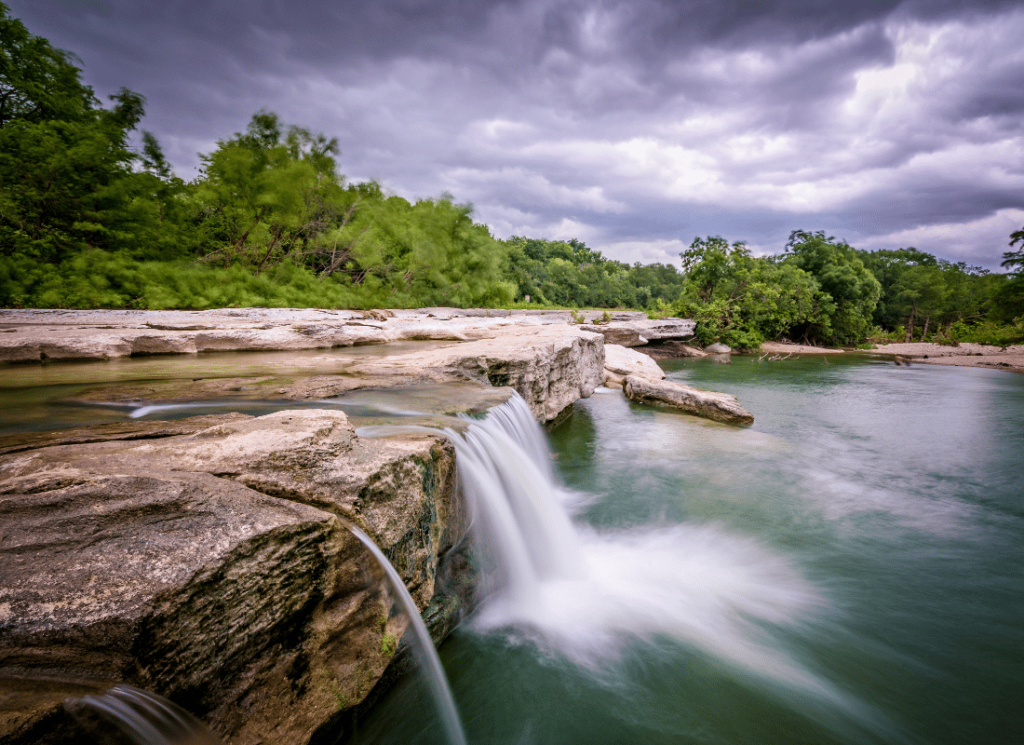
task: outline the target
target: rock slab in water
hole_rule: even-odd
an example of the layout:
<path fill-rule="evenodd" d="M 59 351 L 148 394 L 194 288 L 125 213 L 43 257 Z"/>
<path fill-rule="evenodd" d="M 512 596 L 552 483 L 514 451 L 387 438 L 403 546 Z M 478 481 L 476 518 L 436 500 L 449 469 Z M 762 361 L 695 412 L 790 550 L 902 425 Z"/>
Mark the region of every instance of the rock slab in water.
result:
<path fill-rule="evenodd" d="M 627 398 L 641 402 L 650 402 L 668 405 L 698 416 L 729 424 L 748 425 L 753 423 L 754 419 L 752 414 L 740 406 L 736 398 L 729 394 L 701 390 L 686 385 L 665 380 L 653 380 L 634 375 L 625 377 L 624 391 Z"/>
<path fill-rule="evenodd" d="M 390 557 L 422 609 L 432 598 L 439 557 L 463 536 L 467 524 L 454 495 L 454 455 L 448 442 L 428 435 L 369 441 L 356 437 L 343 412 L 304 410 L 259 417 L 228 417 L 211 428 L 205 417 L 191 434 L 178 434 L 188 420 L 176 423 L 174 435 L 143 441 L 110 440 L 25 450 L 0 457 L 0 562 L 0 675 L 97 677 L 130 682 L 168 697 L 207 720 L 226 743 L 303 743 L 369 692 L 390 661 L 395 648 L 386 637 L 401 638 L 405 620 L 388 616 L 388 604 L 376 565 L 338 516 L 360 523 Z M 35 722 L 1 717 L 17 730 L 0 733 L 0 742 L 28 742 Z M 34 718 L 53 715 L 44 707 Z"/>
<path fill-rule="evenodd" d="M 371 379 L 415 374 L 436 381 L 473 379 L 495 386 L 512 387 L 525 399 L 535 417 L 542 422 L 554 420 L 561 412 L 581 398 L 589 397 L 604 378 L 605 345 L 601 336 L 569 325 L 528 324 L 505 328 L 491 338 L 435 349 L 396 355 L 353 366 L 351 372 Z"/>

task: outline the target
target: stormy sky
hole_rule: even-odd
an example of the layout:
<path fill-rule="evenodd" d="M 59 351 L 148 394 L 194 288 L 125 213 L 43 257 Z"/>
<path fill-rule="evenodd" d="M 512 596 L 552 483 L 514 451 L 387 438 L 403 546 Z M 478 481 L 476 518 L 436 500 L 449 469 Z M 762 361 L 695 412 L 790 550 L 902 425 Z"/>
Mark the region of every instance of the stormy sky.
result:
<path fill-rule="evenodd" d="M 261 108 L 340 140 L 342 172 L 352 181 L 378 179 L 387 190 L 411 199 L 449 194 L 469 203 L 497 237 L 578 238 L 619 261 L 673 262 L 695 236 L 712 234 L 746 242 L 758 253 L 779 253 L 793 229 L 822 230 L 864 249 L 913 246 L 945 258 L 997 270 L 1010 233 L 1024 224 L 1024 2 L 994 0 L 641 0 L 617 1 L 493 0 L 5 0 L 29 29 L 81 58 L 85 81 L 104 97 L 125 85 L 148 98 L 144 127 L 156 134 L 180 176 L 193 177 L 201 154 L 243 127 Z"/>

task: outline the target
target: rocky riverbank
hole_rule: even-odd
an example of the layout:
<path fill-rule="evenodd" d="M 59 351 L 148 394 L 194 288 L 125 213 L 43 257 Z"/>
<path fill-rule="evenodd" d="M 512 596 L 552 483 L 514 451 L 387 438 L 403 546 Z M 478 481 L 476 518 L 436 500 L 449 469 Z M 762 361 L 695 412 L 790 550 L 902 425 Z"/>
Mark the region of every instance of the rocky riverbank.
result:
<path fill-rule="evenodd" d="M 198 312 L 62 311 L 3 311 L 0 321 L 0 359 L 30 365 L 51 360 L 99 360 L 127 356 L 233 350 L 310 349 L 417 339 L 451 342 L 385 356 L 330 357 L 331 374 L 318 374 L 329 359 L 307 358 L 306 373 L 136 381 L 79 393 L 77 401 L 153 405 L 225 397 L 304 402 L 307 407 L 256 417 L 234 414 L 161 421 L 138 421 L 0 437 L 0 694 L 8 681 L 55 679 L 62 681 L 125 681 L 169 697 L 206 720 L 226 743 L 305 743 L 343 733 L 347 712 L 364 700 L 392 661 L 405 619 L 393 616 L 381 573 L 345 525 L 360 525 L 390 558 L 440 638 L 456 624 L 472 593 L 456 548 L 465 536 L 468 521 L 455 493 L 453 450 L 442 437 L 417 434 L 378 440 L 359 437 L 344 412 L 309 407 L 312 401 L 353 391 L 437 386 L 436 415 L 484 410 L 518 391 L 539 421 L 550 421 L 607 379 L 605 348 L 632 358 L 622 382 L 658 368 L 650 359 L 609 339 L 633 346 L 686 339 L 693 323 L 679 319 L 651 321 L 640 314 L 593 315 L 586 324 L 569 323 L 569 313 L 520 314 L 442 309 L 369 312 L 246 309 Z M 74 725 L 57 696 L 0 697 L 0 744 L 74 740 Z"/>
<path fill-rule="evenodd" d="M 0 598 L 0 672 L 5 677 L 87 678 L 126 681 L 169 697 L 206 720 L 227 743 L 306 743 L 342 710 L 362 700 L 386 668 L 404 629 L 404 619 L 388 617 L 389 602 L 376 565 L 345 527 L 346 521 L 360 525 L 385 551 L 424 610 L 434 598 L 439 559 L 463 538 L 467 521 L 454 492 L 454 453 L 442 437 L 414 436 L 377 441 L 357 437 L 343 412 L 305 409 L 254 418 L 238 414 L 178 421 L 172 434 L 159 421 L 126 425 L 120 433 L 97 433 L 93 442 L 62 443 L 58 432 L 46 446 L 0 456 L 0 555 L 4 567 Z M 59 701 L 27 718 L 0 711 L 0 742 L 41 742 L 65 718 Z"/>
<path fill-rule="evenodd" d="M 1006 347 L 1000 347 L 966 342 L 953 346 L 925 343 L 901 343 L 880 345 L 872 352 L 890 355 L 898 355 L 904 361 L 928 364 L 975 367 L 1020 372 L 1024 372 L 1024 345 L 1013 345 Z"/>

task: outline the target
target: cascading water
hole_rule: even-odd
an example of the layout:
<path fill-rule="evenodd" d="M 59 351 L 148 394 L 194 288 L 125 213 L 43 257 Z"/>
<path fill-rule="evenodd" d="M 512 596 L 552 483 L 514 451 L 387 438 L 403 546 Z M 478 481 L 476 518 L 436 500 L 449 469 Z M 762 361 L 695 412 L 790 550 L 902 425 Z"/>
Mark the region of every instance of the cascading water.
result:
<path fill-rule="evenodd" d="M 435 698 L 440 716 L 449 741 L 453 745 L 466 745 L 466 740 L 450 689 L 437 653 L 425 624 L 413 599 L 400 576 L 378 546 L 360 529 L 353 525 L 348 525 L 350 532 L 361 541 L 374 557 L 385 573 L 394 592 L 413 629 L 413 640 L 427 674 L 431 692 Z"/>
<path fill-rule="evenodd" d="M 800 663 L 776 630 L 804 626 L 815 613 L 829 611 L 826 601 L 787 560 L 753 541 L 709 525 L 678 523 L 602 532 L 573 524 L 564 505 L 571 497 L 554 479 L 546 437 L 524 400 L 516 395 L 506 403 L 491 409 L 483 420 L 472 420 L 461 434 L 450 428 L 441 432 L 454 444 L 460 488 L 469 506 L 478 547 L 499 579 L 468 623 L 476 631 L 524 637 L 586 668 L 594 669 L 633 643 L 667 638 L 715 656 L 757 686 L 788 700 L 790 705 L 836 729 L 885 731 L 887 725 L 861 703 Z M 365 427 L 356 431 L 363 436 L 436 431 L 424 427 Z"/>
<path fill-rule="evenodd" d="M 105 720 L 113 725 L 133 742 L 139 745 L 219 745 L 219 741 L 202 722 L 185 710 L 166 699 L 157 695 L 122 683 L 101 694 L 90 695 L 68 701 L 67 707 L 81 706 L 96 712 Z"/>

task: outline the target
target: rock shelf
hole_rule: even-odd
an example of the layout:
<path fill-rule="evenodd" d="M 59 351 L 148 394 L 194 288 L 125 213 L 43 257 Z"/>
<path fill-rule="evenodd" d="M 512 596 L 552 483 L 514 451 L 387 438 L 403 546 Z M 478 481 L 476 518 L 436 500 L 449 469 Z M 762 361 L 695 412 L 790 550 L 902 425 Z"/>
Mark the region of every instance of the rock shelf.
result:
<path fill-rule="evenodd" d="M 310 373 L 133 382 L 102 388 L 104 400 L 143 404 L 223 396 L 305 402 L 304 407 L 256 417 L 237 413 L 167 421 L 135 421 L 3 437 L 0 450 L 0 681 L 51 678 L 127 681 L 171 698 L 206 720 L 227 744 L 300 743 L 333 738 L 344 730 L 345 714 L 366 698 L 390 664 L 405 620 L 389 616 L 387 593 L 372 560 L 345 525 L 357 524 L 382 547 L 440 637 L 456 624 L 473 591 L 454 567 L 441 567 L 468 531 L 467 517 L 455 494 L 454 450 L 443 437 L 421 434 L 372 439 L 360 438 L 344 412 L 316 407 L 316 400 L 362 389 L 450 386 L 452 410 L 472 410 L 504 401 L 515 389 L 540 422 L 551 421 L 602 383 L 622 386 L 632 398 L 645 386 L 672 387 L 652 359 L 628 347 L 692 336 L 693 323 L 679 318 L 651 321 L 640 313 L 586 314 L 581 325 L 562 312 L 481 311 L 436 308 L 413 311 L 349 311 L 242 309 L 194 312 L 90 311 L 1 311 L 0 362 L 30 364 L 56 360 L 100 360 L 126 356 L 236 350 L 300 350 L 415 340 L 452 342 L 381 356 L 354 355 L 319 375 L 317 356 L 304 361 Z M 12 712 L 0 705 L 0 743 L 40 742 L 69 725 L 58 696 Z"/>

